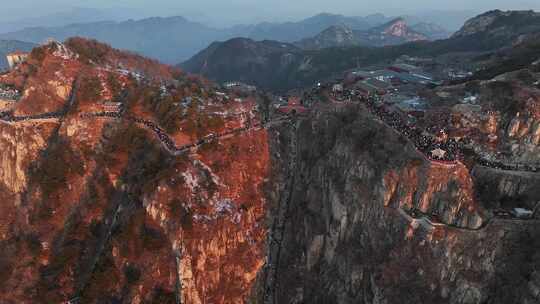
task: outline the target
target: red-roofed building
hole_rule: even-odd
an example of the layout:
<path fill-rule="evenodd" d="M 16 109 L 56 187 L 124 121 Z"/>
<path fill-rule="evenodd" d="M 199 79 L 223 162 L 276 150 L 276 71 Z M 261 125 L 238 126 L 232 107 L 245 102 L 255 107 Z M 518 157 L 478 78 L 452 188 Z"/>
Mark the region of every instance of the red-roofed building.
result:
<path fill-rule="evenodd" d="M 301 106 L 300 98 L 298 97 L 289 97 L 287 106 L 282 106 L 277 110 L 280 112 L 287 115 L 292 114 L 292 115 L 301 114 L 306 114 L 308 111 L 308 109 L 302 105 Z"/>

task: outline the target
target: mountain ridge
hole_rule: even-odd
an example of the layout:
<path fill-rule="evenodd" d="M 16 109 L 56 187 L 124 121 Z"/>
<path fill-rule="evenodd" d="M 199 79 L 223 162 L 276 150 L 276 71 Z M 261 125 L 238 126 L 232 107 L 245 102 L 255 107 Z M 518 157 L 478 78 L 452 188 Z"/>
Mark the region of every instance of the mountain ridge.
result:
<path fill-rule="evenodd" d="M 174 64 L 188 59 L 215 41 L 222 41 L 237 37 L 245 37 L 257 40 L 276 40 L 290 43 L 314 36 L 333 25 L 345 25 L 358 30 L 366 30 L 370 28 L 387 22 L 390 18 L 383 15 L 371 15 L 364 17 L 354 17 L 324 13 L 297 21 L 278 23 L 264 22 L 252 25 L 239 25 L 226 28 L 216 28 L 197 22 L 191 21 L 184 17 L 154 17 L 134 20 L 130 19 L 122 21 L 99 21 L 88 23 L 74 23 L 52 27 L 31 27 L 12 32 L 0 34 L 0 39 L 28 41 L 34 43 L 41 43 L 50 38 L 62 41 L 70 37 L 77 36 L 94 39 L 108 43 L 117 48 L 133 51 L 160 60 L 165 63 Z"/>
<path fill-rule="evenodd" d="M 400 17 L 392 20 L 381 25 L 364 30 L 355 30 L 345 25 L 335 25 L 328 28 L 317 35 L 294 43 L 296 45 L 307 50 L 314 50 L 333 47 L 368 46 L 382 46 L 399 44 L 419 40 L 428 40 L 428 36 L 414 30 L 404 19 Z"/>
<path fill-rule="evenodd" d="M 413 41 L 402 44 L 376 48 L 369 46 L 354 46 L 343 48 L 329 48 L 317 50 L 310 50 L 289 54 L 285 52 L 279 52 L 272 54 L 273 60 L 259 60 L 257 67 L 257 84 L 264 88 L 282 90 L 289 89 L 300 86 L 307 86 L 349 69 L 362 65 L 374 64 L 395 59 L 401 55 L 420 56 L 437 56 L 451 53 L 488 52 L 513 45 L 526 38 L 527 33 L 533 32 L 536 28 L 540 29 L 540 19 L 534 14 L 526 13 L 530 16 L 525 23 L 514 20 L 516 16 L 521 17 L 523 13 L 513 13 L 501 14 L 498 23 L 497 28 L 505 27 L 504 23 L 510 23 L 503 32 L 493 32 L 488 26 L 484 32 L 476 32 L 469 35 L 455 35 L 447 39 L 432 41 Z M 238 78 L 249 79 L 246 75 L 251 73 L 250 67 L 241 65 L 220 66 L 220 70 L 227 70 L 226 74 L 212 69 L 212 60 L 207 60 L 204 76 L 217 81 L 230 81 Z M 202 70 L 188 61 L 181 64 L 189 72 L 198 73 Z M 476 21 L 486 16 L 480 15 L 469 20 L 461 29 L 465 29 Z M 220 56 L 217 52 L 213 54 L 213 58 L 220 57 L 219 62 L 227 62 L 226 55 Z M 375 38 L 382 28 L 371 33 Z M 287 71 L 283 74 L 276 74 L 275 70 Z M 234 53 L 234 50 L 229 50 L 223 54 Z M 399 32 L 403 29 L 398 27 L 395 31 Z M 411 37 L 418 38 L 414 32 Z M 271 79 L 271 81 L 260 81 L 265 79 Z M 273 61 L 273 65 L 266 64 Z"/>

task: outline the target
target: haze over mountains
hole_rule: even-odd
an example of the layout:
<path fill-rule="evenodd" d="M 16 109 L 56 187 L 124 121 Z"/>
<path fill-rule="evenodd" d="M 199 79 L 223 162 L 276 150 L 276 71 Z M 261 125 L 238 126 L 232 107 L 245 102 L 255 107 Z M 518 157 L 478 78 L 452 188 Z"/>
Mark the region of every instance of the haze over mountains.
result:
<path fill-rule="evenodd" d="M 396 45 L 412 41 L 427 40 L 432 40 L 448 38 L 450 34 L 441 27 L 434 24 L 420 23 L 410 26 L 405 19 L 400 17 L 392 20 L 384 24 L 365 30 L 355 30 L 345 25 L 335 25 L 326 29 L 314 37 L 303 39 L 295 44 L 301 48 L 306 50 L 315 49 L 322 49 L 332 47 L 363 46 L 379 46 Z"/>
<path fill-rule="evenodd" d="M 236 37 L 243 37 L 258 40 L 273 40 L 291 43 L 315 36 L 332 26 L 344 26 L 352 30 L 364 32 L 391 21 L 395 18 L 377 14 L 361 17 L 351 17 L 324 13 L 296 22 L 274 23 L 263 23 L 252 25 L 241 25 L 223 29 L 215 28 L 180 17 L 157 17 L 138 20 L 131 20 L 119 22 L 111 21 L 102 21 L 86 23 L 75 23 L 67 25 L 48 27 L 33 27 L 8 33 L 1 34 L 0 39 L 25 41 L 35 43 L 41 43 L 47 39 L 52 38 L 62 41 L 70 37 L 77 36 L 92 38 L 108 43 L 115 47 L 137 52 L 144 55 L 155 58 L 170 64 L 176 64 L 189 58 L 215 41 L 222 41 Z M 448 36 L 448 31 L 436 24 L 428 23 L 417 17 L 407 17 L 404 19 L 414 29 L 431 38 L 440 38 Z"/>
<path fill-rule="evenodd" d="M 180 65 L 187 71 L 200 74 L 220 82 L 236 80 L 248 81 L 261 87 L 276 90 L 284 90 L 309 85 L 345 70 L 360 66 L 380 63 L 393 60 L 402 55 L 419 56 L 439 56 L 452 53 L 479 53 L 492 51 L 515 44 L 527 39 L 531 33 L 540 32 L 540 14 L 532 11 L 520 11 L 504 12 L 498 10 L 485 13 L 469 20 L 458 32 L 448 39 L 430 42 L 419 39 L 405 39 L 408 38 L 419 38 L 414 31 L 403 31 L 403 27 L 389 27 L 390 33 L 393 29 L 395 36 L 387 35 L 390 40 L 394 39 L 409 43 L 381 48 L 375 48 L 367 44 L 361 45 L 353 33 L 335 27 L 333 39 L 328 38 L 324 40 L 320 37 L 311 40 L 311 46 L 319 43 L 317 50 L 303 50 L 299 47 L 293 48 L 289 45 L 280 49 L 273 47 L 268 49 L 268 45 L 276 45 L 267 41 L 258 42 L 250 39 L 234 40 L 215 44 Z M 357 47 L 341 48 L 323 48 L 331 45 L 333 42 L 336 46 L 359 43 Z M 304 45 L 310 45 L 304 40 Z"/>
<path fill-rule="evenodd" d="M 33 17 L 19 18 L 11 20 L 7 20 L 4 18 L 0 18 L 0 33 L 6 33 L 20 30 L 31 27 L 57 27 L 75 23 L 86 23 L 97 22 L 107 20 L 125 20 L 141 14 L 139 12 L 133 9 L 126 8 L 110 9 L 106 10 L 91 8 L 75 7 L 49 14 Z"/>

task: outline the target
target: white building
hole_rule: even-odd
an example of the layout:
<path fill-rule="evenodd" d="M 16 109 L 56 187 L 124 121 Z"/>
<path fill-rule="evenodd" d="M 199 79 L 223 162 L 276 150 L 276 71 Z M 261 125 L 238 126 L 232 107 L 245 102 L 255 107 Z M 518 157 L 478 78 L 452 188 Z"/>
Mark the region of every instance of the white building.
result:
<path fill-rule="evenodd" d="M 26 61 L 27 57 L 28 57 L 28 53 L 19 51 L 15 51 L 17 52 L 10 53 L 6 56 L 10 69 L 12 69 L 16 67 L 19 64 L 25 61 Z"/>
<path fill-rule="evenodd" d="M 334 85 L 333 86 L 332 91 L 335 92 L 343 92 L 343 85 L 341 84 L 336 84 Z"/>
<path fill-rule="evenodd" d="M 533 211 L 522 208 L 514 208 L 511 213 L 516 217 L 519 218 L 524 219 L 528 219 L 532 218 L 533 214 Z"/>

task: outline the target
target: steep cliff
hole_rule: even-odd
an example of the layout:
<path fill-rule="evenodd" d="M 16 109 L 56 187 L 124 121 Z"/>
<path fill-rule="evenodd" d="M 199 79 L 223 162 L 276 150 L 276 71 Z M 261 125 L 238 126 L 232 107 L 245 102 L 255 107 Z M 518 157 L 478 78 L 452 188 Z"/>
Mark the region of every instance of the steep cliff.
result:
<path fill-rule="evenodd" d="M 266 130 L 261 127 L 254 97 L 247 97 L 240 101 L 221 102 L 207 82 L 138 56 L 121 52 L 93 41 L 73 38 L 64 44 L 52 43 L 34 50 L 28 61 L 1 79 L 2 83 L 23 92 L 22 96 L 0 120 L 0 279 L 0 303 L 62 303 L 69 300 L 84 303 L 245 303 L 264 260 L 266 202 L 263 187 L 269 171 L 269 150 Z"/>
<path fill-rule="evenodd" d="M 539 292 L 538 270 L 540 263 L 537 221 L 508 220 L 493 217 L 487 195 L 493 187 L 479 187 L 479 179 L 488 174 L 477 171 L 474 176 L 464 165 L 446 165 L 429 161 L 400 135 L 372 116 L 361 105 L 332 109 L 320 109 L 311 117 L 299 122 L 293 131 L 280 130 L 279 135 L 272 137 L 273 146 L 282 147 L 271 154 L 278 167 L 291 169 L 275 173 L 283 186 L 273 189 L 279 196 L 278 205 L 270 210 L 275 223 L 270 231 L 268 262 L 261 279 L 259 299 L 263 303 L 537 303 Z M 532 195 L 539 199 L 533 179 L 530 185 L 516 192 L 510 189 L 516 181 L 506 180 L 508 187 L 497 190 L 511 200 L 523 195 Z M 296 160 L 291 160 L 281 155 L 292 155 Z M 424 216 L 435 213 L 437 217 Z"/>

